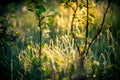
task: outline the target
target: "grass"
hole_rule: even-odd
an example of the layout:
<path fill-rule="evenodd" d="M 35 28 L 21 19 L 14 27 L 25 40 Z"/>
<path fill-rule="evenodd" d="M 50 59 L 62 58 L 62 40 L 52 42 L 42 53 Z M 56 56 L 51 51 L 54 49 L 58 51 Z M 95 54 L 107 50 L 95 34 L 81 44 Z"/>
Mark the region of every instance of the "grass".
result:
<path fill-rule="evenodd" d="M 28 39 L 21 41 L 24 45 L 24 42 L 26 45 L 21 46 L 25 48 L 18 48 L 19 43 L 12 47 L 12 52 L 13 54 L 11 60 L 12 58 L 11 66 L 14 68 L 9 70 L 13 70 L 13 77 L 15 77 L 19 79 L 28 80 L 34 80 L 38 79 L 49 80 L 74 80 L 76 76 L 77 66 L 78 57 L 78 53 L 75 47 L 75 45 L 74 40 L 69 37 L 69 35 L 63 35 L 65 36 L 56 37 L 55 43 L 51 38 L 49 44 L 45 43 L 42 46 L 42 55 L 40 59 L 39 56 L 39 44 L 29 39 Z M 112 33 L 108 30 L 106 30 L 105 34 L 100 35 L 97 39 L 92 46 L 90 51 L 89 52 L 88 56 L 85 57 L 85 64 L 84 69 L 85 67 L 85 73 L 88 75 L 86 76 L 92 80 L 100 80 L 98 79 L 106 80 L 111 78 L 107 77 L 111 75 L 111 77 L 112 79 L 114 75 L 115 76 L 118 78 L 119 78 L 118 76 L 119 72 L 114 73 L 117 75 L 115 75 L 113 74 L 114 70 L 119 70 L 119 64 L 116 64 L 118 60 L 119 56 L 119 55 L 116 51 L 116 47 L 118 47 L 114 45 L 115 43 L 114 38 L 113 40 Z M 27 43 L 25 42 L 29 42 L 30 43 Z"/>
<path fill-rule="evenodd" d="M 34 20 L 32 22 L 31 20 L 32 16 L 30 19 L 28 18 L 31 14 L 27 15 L 29 16 L 23 15 L 19 20 L 18 18 L 18 22 L 20 20 L 22 23 L 22 17 L 23 17 L 28 20 L 22 24 L 21 23 L 15 26 L 19 26 L 22 25 L 22 26 L 18 28 L 14 27 L 14 31 L 15 29 L 19 32 L 18 34 L 19 38 L 14 42 L 8 42 L 5 44 L 7 49 L 7 55 L 0 54 L 0 69 L 1 67 L 0 73 L 4 75 L 3 78 L 8 77 L 8 79 L 7 80 L 55 80 L 75 80 L 77 71 L 78 59 L 79 59 L 77 49 L 76 49 L 74 41 L 68 33 L 69 22 L 65 24 L 68 25 L 65 29 L 65 32 L 61 25 L 65 25 L 56 21 L 55 23 L 53 16 L 49 18 L 53 20 L 48 20 L 48 24 L 43 26 L 47 26 L 47 29 L 43 30 L 43 35 L 42 42 L 43 40 L 42 47 L 42 54 L 40 57 L 39 48 L 39 29 L 32 23 L 36 21 L 34 16 Z M 120 63 L 120 56 L 119 52 L 120 50 L 119 43 L 116 41 L 118 36 L 113 36 L 116 34 L 113 30 L 118 28 L 119 24 L 113 25 L 110 27 L 106 27 L 107 24 L 110 23 L 108 17 L 108 23 L 105 23 L 105 28 L 92 45 L 87 56 L 85 56 L 85 63 L 84 67 L 86 75 L 87 78 L 91 80 L 119 80 L 120 68 L 119 69 Z M 78 44 L 80 45 L 80 50 L 82 51 L 84 47 L 85 37 L 85 31 L 84 24 L 80 23 L 83 25 L 81 26 L 76 24 L 74 29 L 76 37 L 77 37 Z M 89 37 L 88 42 L 90 42 L 92 37 L 94 37 L 97 30 L 98 30 L 100 21 L 95 19 L 95 25 L 93 20 L 89 28 Z M 57 18 L 63 21 L 60 21 L 64 23 L 64 14 L 62 14 L 61 18 L 60 16 Z M 26 30 L 22 30 L 25 26 Z M 111 27 L 115 27 L 114 29 L 112 28 Z M 96 18 L 97 14 L 95 14 Z M 21 28 L 21 32 L 19 29 Z M 97 15 L 101 14 L 102 12 Z"/>
<path fill-rule="evenodd" d="M 76 49 L 74 49 L 74 40 L 69 39 L 69 38 L 66 34 L 66 36 L 59 37 L 59 39 L 57 36 L 56 43 L 53 42 L 53 40 L 50 40 L 50 44 L 48 45 L 49 44 L 44 44 L 42 48 L 43 48 L 42 53 L 41 59 L 40 60 L 38 56 L 39 54 L 39 45 L 37 44 L 32 44 L 26 45 L 28 46 L 24 49 L 26 50 L 21 50 L 21 52 L 19 54 L 19 58 L 20 62 L 23 66 L 25 71 L 29 71 L 34 66 L 32 63 L 33 60 L 36 59 L 35 62 L 35 63 L 40 61 L 41 65 L 42 65 L 42 69 L 45 73 L 46 78 L 50 78 L 55 79 L 59 77 L 59 79 L 61 79 L 65 77 L 67 78 L 72 77 L 74 77 L 73 73 L 74 74 L 76 70 L 76 64 L 78 55 L 76 51 Z M 36 65 L 38 65 L 37 63 Z"/>
<path fill-rule="evenodd" d="M 2 58 L 1 65 L 2 63 L 7 71 L 8 69 L 8 76 L 12 77 L 10 78 L 12 79 L 31 80 L 40 80 L 38 79 L 45 80 L 75 80 L 77 71 L 78 54 L 77 50 L 75 46 L 74 40 L 71 38 L 69 34 L 60 35 L 56 35 L 55 40 L 54 40 L 51 38 L 49 38 L 50 36 L 46 34 L 43 35 L 43 42 L 45 42 L 45 43 L 42 44 L 42 54 L 40 59 L 39 56 L 39 31 L 34 28 L 29 28 L 31 32 L 27 33 L 27 36 L 20 36 L 20 37 L 16 42 L 12 42 L 9 44 L 8 48 L 9 53 L 10 53 L 8 57 L 4 57 L 5 61 Z M 119 76 L 118 77 L 120 69 L 119 66 L 119 55 L 120 57 L 119 50 L 119 46 L 113 37 L 113 35 L 110 30 L 110 28 L 108 28 L 104 30 L 103 31 L 99 36 L 91 47 L 89 51 L 89 53 L 85 58 L 85 63 L 84 67 L 86 75 L 87 78 L 91 80 L 110 80 L 114 78 L 114 77 L 118 80 Z M 77 38 L 81 38 L 77 40 L 80 46 L 80 50 L 82 51 L 84 47 L 84 30 L 80 32 L 78 28 L 75 29 Z M 89 34 L 90 35 L 89 40 L 93 37 L 97 29 L 95 26 L 91 25 L 90 24 L 91 28 Z M 47 42 L 46 41 L 46 39 L 48 39 Z"/>

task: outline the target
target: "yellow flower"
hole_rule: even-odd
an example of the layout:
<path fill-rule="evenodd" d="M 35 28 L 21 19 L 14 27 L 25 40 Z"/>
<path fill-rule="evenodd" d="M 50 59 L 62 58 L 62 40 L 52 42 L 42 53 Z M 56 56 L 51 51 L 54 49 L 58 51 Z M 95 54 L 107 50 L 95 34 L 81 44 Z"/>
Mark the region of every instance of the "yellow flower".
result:
<path fill-rule="evenodd" d="M 32 45 L 27 45 L 27 49 L 30 50 L 31 46 Z"/>

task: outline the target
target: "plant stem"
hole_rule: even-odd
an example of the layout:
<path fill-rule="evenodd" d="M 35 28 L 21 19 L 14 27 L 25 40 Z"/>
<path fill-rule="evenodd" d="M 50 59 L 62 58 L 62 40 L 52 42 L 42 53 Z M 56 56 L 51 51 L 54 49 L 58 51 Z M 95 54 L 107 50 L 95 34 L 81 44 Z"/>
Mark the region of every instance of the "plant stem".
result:
<path fill-rule="evenodd" d="M 88 0 L 86 0 L 87 4 L 86 2 L 87 7 L 87 11 L 86 20 L 86 29 L 85 27 L 86 31 L 86 35 L 85 42 L 84 51 L 79 55 L 78 66 L 77 80 L 82 79 L 86 78 L 85 77 L 84 66 L 84 55 L 87 47 L 88 41 L 87 43 L 88 37 L 88 25 L 89 27 L 88 18 L 89 13 L 88 10 L 89 12 L 88 5 Z"/>
<path fill-rule="evenodd" d="M 42 50 L 42 29 L 41 24 L 42 18 L 39 16 L 41 15 L 36 12 L 36 15 L 38 19 L 38 26 L 40 29 L 39 37 L 40 41 L 39 42 L 40 49 L 39 50 L 39 58 L 41 58 Z M 38 6 L 39 6 L 39 1 L 37 1 L 39 0 L 35 1 L 35 7 Z"/>
<path fill-rule="evenodd" d="M 99 30 L 92 40 L 90 44 L 88 46 L 86 53 L 87 56 L 89 49 L 95 40 L 100 34 L 104 25 L 105 19 L 110 6 L 110 2 L 109 1 L 107 7 L 103 16 L 103 18 L 100 29 Z"/>
<path fill-rule="evenodd" d="M 39 42 L 40 47 L 39 54 L 40 52 L 39 59 L 41 57 L 42 51 L 42 32 L 41 21 L 39 13 L 37 16 L 38 16 L 38 22 L 39 20 L 38 25 L 38 26 L 40 29 L 40 37 L 39 35 L 40 39 L 40 44 Z"/>
<path fill-rule="evenodd" d="M 86 14 L 87 12 L 86 19 L 86 29 L 85 27 L 86 31 L 86 35 L 85 42 L 84 50 L 81 55 L 82 57 L 84 55 L 87 47 L 88 41 L 88 28 L 89 24 L 88 20 L 89 12 L 89 8 L 88 4 L 89 6 L 88 2 L 89 4 L 88 0 L 86 0 L 86 3 L 87 7 L 86 5 L 87 9 Z"/>
<path fill-rule="evenodd" d="M 72 17 L 71 26 L 71 32 L 72 36 L 74 39 L 74 41 L 76 45 L 79 55 L 80 55 L 80 49 L 78 44 L 77 41 L 76 37 L 74 33 L 74 23 L 73 25 L 74 21 L 75 18 L 76 14 L 76 13 L 78 9 L 78 1 L 76 0 L 76 7 L 77 8 L 73 9 L 72 6 L 70 6 L 74 12 Z"/>

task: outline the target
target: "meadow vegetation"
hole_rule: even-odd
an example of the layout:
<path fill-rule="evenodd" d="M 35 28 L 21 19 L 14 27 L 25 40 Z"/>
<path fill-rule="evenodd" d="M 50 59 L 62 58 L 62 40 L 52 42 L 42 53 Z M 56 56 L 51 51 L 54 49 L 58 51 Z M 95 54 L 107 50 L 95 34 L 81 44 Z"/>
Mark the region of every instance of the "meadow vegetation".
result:
<path fill-rule="evenodd" d="M 101 0 L 54 0 L 50 2 L 47 0 L 37 0 L 33 1 L 29 0 L 28 2 L 27 0 L 22 2 L 17 7 L 18 3 L 13 3 L 5 4 L 5 6 L 1 5 L 0 9 L 7 8 L 6 12 L 0 11 L 3 14 L 0 14 L 0 78 L 3 80 L 119 80 L 120 68 L 120 36 L 119 38 L 120 32 L 120 26 L 119 22 L 120 13 L 118 3 L 117 1 Z"/>

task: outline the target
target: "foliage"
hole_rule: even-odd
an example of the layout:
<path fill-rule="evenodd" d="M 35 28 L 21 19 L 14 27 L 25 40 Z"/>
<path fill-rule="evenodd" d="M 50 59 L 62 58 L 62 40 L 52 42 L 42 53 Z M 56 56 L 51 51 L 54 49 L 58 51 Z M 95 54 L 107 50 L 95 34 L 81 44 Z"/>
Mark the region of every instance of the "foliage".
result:
<path fill-rule="evenodd" d="M 120 56 L 119 51 L 120 51 L 119 42 L 119 17 L 120 13 L 113 11 L 114 15 L 112 13 L 112 7 L 114 7 L 119 10 L 118 6 L 112 6 L 116 5 L 116 1 L 110 1 L 115 4 L 110 4 L 108 11 L 103 10 L 107 2 L 104 2 L 104 0 L 95 0 L 96 2 L 92 0 L 86 5 L 85 1 L 81 0 L 77 2 L 77 0 L 62 0 L 58 1 L 58 5 L 54 8 L 51 9 L 47 6 L 49 1 L 47 0 L 29 0 L 31 1 L 25 1 L 25 6 L 22 7 L 27 7 L 27 11 L 22 13 L 19 10 L 15 12 L 7 13 L 3 15 L 0 15 L 0 53 L 0 78 L 4 80 L 61 80 L 78 80 L 82 78 L 82 74 L 86 80 L 119 80 L 120 68 L 119 69 L 120 63 L 120 59 L 119 61 Z M 85 51 L 85 53 L 88 51 L 87 55 L 84 54 L 84 64 L 82 64 L 85 74 L 80 73 L 78 76 L 80 62 L 79 62 L 81 55 L 79 55 Z M 14 19 L 10 16 L 17 16 Z M 30 20 L 30 16 L 32 16 L 32 20 Z M 24 21 L 20 20 L 22 17 Z M 16 13 L 21 13 L 20 15 Z M 90 42 L 92 44 L 89 46 Z M 25 20 L 29 20 L 28 22 Z M 73 30 L 70 29 L 73 28 Z M 10 30 L 13 29 L 13 31 Z"/>

